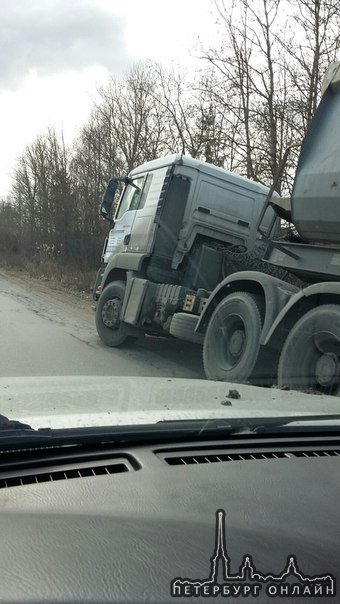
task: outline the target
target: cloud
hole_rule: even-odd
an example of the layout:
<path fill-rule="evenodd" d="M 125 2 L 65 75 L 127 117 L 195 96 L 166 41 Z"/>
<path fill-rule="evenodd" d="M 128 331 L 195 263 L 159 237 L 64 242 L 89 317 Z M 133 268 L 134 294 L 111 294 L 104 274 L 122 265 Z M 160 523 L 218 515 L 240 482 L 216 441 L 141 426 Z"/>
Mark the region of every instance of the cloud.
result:
<path fill-rule="evenodd" d="M 42 76 L 82 69 L 97 65 L 103 66 L 113 73 L 119 73 L 130 65 L 132 61 L 125 47 L 124 36 L 126 22 L 124 17 L 106 9 L 92 0 L 0 0 L 0 50 L 2 59 L 0 63 L 0 90 L 17 88 L 26 76 L 33 71 Z"/>

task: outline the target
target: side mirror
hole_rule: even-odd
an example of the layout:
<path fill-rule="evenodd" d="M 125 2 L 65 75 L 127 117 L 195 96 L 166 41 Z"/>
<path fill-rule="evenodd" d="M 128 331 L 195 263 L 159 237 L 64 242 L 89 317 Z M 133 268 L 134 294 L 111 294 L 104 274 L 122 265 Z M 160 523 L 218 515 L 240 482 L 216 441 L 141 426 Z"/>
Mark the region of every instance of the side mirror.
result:
<path fill-rule="evenodd" d="M 106 219 L 111 221 L 109 214 L 112 207 L 115 195 L 118 185 L 117 179 L 111 179 L 108 184 L 99 207 L 100 215 Z"/>

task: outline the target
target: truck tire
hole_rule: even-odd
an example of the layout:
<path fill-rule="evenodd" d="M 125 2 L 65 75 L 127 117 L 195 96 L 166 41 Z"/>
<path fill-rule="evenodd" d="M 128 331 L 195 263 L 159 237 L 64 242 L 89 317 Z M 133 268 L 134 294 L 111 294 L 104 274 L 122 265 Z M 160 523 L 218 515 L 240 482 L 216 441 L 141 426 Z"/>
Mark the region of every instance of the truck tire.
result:
<path fill-rule="evenodd" d="M 317 307 L 308 312 L 298 320 L 289 333 L 281 352 L 278 369 L 278 386 L 286 386 L 298 390 L 310 390 L 332 394 L 338 394 L 340 381 L 340 305 L 330 304 Z"/>
<path fill-rule="evenodd" d="M 206 331 L 203 348 L 203 362 L 205 374 L 208 379 L 243 383 L 250 378 L 258 357 L 260 348 L 260 338 L 262 327 L 262 321 L 260 311 L 260 300 L 258 296 L 244 292 L 234 292 L 219 303 L 212 315 Z"/>
<path fill-rule="evenodd" d="M 97 331 L 104 344 L 111 347 L 118 347 L 132 339 L 128 334 L 128 327 L 120 321 L 120 313 L 125 293 L 125 283 L 122 281 L 114 281 L 104 288 L 99 298 L 96 308 L 96 313 L 95 318 Z"/>
<path fill-rule="evenodd" d="M 202 334 L 195 332 L 195 328 L 197 324 L 198 320 L 198 316 L 191 314 L 183 312 L 184 313 L 175 313 L 171 321 L 170 326 L 169 333 L 175 337 L 181 339 L 195 343 L 203 344 L 203 338 Z"/>
<path fill-rule="evenodd" d="M 223 278 L 240 271 L 256 271 L 267 274 L 302 288 L 304 284 L 302 280 L 281 267 L 270 264 L 262 260 L 266 253 L 269 244 L 261 242 L 256 245 L 252 250 L 246 251 L 234 251 L 235 246 L 231 246 L 230 251 L 228 248 L 224 250 L 223 261 Z"/>

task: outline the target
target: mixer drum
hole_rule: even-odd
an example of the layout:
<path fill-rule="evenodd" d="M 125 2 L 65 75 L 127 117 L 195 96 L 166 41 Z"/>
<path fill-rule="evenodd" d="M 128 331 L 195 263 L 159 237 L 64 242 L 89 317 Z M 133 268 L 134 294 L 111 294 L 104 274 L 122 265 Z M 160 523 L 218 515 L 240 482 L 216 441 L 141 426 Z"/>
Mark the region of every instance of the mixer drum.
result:
<path fill-rule="evenodd" d="M 319 243 L 340 243 L 340 69 L 339 64 L 335 64 L 330 82 L 317 109 L 301 149 L 291 200 L 292 206 L 292 219 L 300 235 L 305 241 Z"/>

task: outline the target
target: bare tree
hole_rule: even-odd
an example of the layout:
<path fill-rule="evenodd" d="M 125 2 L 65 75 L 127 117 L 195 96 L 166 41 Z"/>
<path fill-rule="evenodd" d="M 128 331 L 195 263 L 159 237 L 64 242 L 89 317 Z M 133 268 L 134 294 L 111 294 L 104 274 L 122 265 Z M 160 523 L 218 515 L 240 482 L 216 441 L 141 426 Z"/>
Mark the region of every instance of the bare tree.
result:
<path fill-rule="evenodd" d="M 220 41 L 214 47 L 203 50 L 203 58 L 220 80 L 219 88 L 209 87 L 208 92 L 213 96 L 218 97 L 226 115 L 225 122 L 229 126 L 228 151 L 232 161 L 232 168 L 253 179 L 267 184 L 277 180 L 278 191 L 291 188 L 297 153 L 290 156 L 284 172 L 280 175 L 282 159 L 288 145 L 300 143 L 314 113 L 319 97 L 320 83 L 326 64 L 334 60 L 339 43 L 339 16 L 335 0 L 294 0 L 289 4 L 283 0 L 213 0 L 220 29 Z M 229 167 L 227 158 L 225 164 Z"/>
<path fill-rule="evenodd" d="M 46 134 L 38 136 L 34 142 L 27 147 L 19 159 L 13 175 L 13 185 L 11 195 L 12 203 L 20 215 L 21 235 L 25 243 L 26 253 L 32 253 L 43 246 L 53 255 L 64 253 L 67 258 L 70 252 L 69 244 L 70 240 L 70 233 L 74 219 L 74 211 L 72 196 L 71 177 L 69 171 L 69 155 L 62 136 L 58 137 L 54 129 L 49 129 Z"/>
<path fill-rule="evenodd" d="M 293 94 L 296 100 L 295 106 L 299 117 L 298 124 L 305 134 L 315 112 L 320 96 L 321 82 L 327 66 L 337 59 L 340 43 L 340 19 L 339 6 L 337 0 L 293 0 L 292 5 L 291 33 L 287 40 L 280 38 L 279 42 L 289 57 L 288 67 L 290 75 Z"/>
<path fill-rule="evenodd" d="M 146 161 L 153 159 L 164 150 L 164 126 L 159 104 L 154 102 L 155 94 L 155 78 L 151 66 L 139 64 L 132 69 L 125 79 L 121 80 L 111 79 L 108 85 L 100 89 L 100 100 L 96 109 L 102 120 L 109 126 L 114 140 L 115 146 L 119 151 L 118 158 L 121 164 L 125 165 L 127 171 Z"/>

